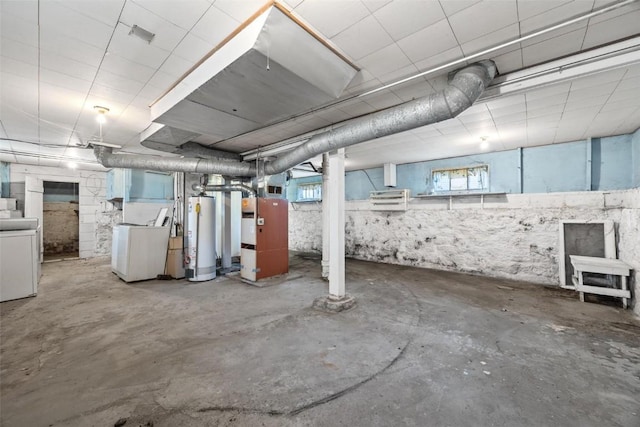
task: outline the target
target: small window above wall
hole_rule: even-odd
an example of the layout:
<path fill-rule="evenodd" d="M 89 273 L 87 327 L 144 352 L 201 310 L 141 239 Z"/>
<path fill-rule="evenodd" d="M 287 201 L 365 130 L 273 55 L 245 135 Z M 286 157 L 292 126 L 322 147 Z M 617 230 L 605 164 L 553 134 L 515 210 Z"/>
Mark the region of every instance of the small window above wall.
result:
<path fill-rule="evenodd" d="M 488 165 L 481 165 L 472 167 L 444 169 L 433 170 L 431 178 L 432 180 L 434 193 L 445 194 L 451 193 L 454 194 L 459 194 L 479 192 L 485 192 L 489 191 L 489 171 Z"/>
<path fill-rule="evenodd" d="M 322 200 L 322 183 L 313 183 L 309 184 L 300 184 L 297 189 L 297 196 L 296 201 L 318 201 Z"/>

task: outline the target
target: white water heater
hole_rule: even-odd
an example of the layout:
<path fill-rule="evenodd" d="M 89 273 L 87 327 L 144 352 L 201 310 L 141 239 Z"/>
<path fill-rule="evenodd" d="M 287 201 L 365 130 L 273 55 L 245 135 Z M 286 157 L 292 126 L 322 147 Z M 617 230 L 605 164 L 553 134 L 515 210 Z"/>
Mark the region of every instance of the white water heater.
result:
<path fill-rule="evenodd" d="M 216 276 L 216 247 L 215 224 L 215 198 L 206 196 L 196 196 L 188 198 L 188 208 L 187 241 L 188 246 L 185 257 L 185 274 L 189 281 L 205 281 L 214 279 Z"/>

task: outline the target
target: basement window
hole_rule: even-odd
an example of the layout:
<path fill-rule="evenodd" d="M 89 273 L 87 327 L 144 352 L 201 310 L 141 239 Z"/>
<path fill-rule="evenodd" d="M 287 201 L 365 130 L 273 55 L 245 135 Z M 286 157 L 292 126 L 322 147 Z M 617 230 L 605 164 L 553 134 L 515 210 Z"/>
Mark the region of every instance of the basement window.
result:
<path fill-rule="evenodd" d="M 296 201 L 320 201 L 322 198 L 322 183 L 314 183 L 310 184 L 302 184 L 298 186 L 297 193 Z"/>
<path fill-rule="evenodd" d="M 432 170 L 432 176 L 433 188 L 435 193 L 461 193 L 489 191 L 489 171 L 488 165 L 481 165 L 472 167 L 444 169 Z"/>

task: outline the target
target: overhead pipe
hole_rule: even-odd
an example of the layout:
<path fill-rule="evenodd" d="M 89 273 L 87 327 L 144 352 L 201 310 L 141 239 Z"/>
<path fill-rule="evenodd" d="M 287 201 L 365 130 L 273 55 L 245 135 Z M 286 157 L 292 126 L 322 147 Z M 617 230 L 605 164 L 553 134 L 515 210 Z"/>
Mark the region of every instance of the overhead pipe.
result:
<path fill-rule="evenodd" d="M 239 191 L 246 192 L 250 194 L 254 197 L 256 196 L 256 191 L 252 187 L 242 184 L 232 184 L 210 185 L 203 185 L 195 183 L 191 186 L 193 190 L 201 193 L 208 191 L 215 192 L 230 192 Z"/>
<path fill-rule="evenodd" d="M 338 128 L 315 135 L 303 144 L 264 165 L 264 173 L 269 176 L 281 173 L 317 155 L 356 144 L 454 118 L 472 105 L 478 98 L 496 75 L 497 71 L 494 61 L 486 60 L 468 66 L 458 71 L 447 86 L 439 92 L 352 120 Z M 185 158 L 182 159 L 113 154 L 111 147 L 95 146 L 94 151 L 98 160 L 106 167 L 147 169 L 152 170 L 218 174 L 239 177 L 256 176 L 256 163 Z"/>
<path fill-rule="evenodd" d="M 233 160 L 234 161 L 238 161 L 242 160 L 242 156 L 239 154 L 210 148 L 193 141 L 189 141 L 179 146 L 177 151 L 181 154 L 187 155 L 193 157 L 225 161 Z"/>

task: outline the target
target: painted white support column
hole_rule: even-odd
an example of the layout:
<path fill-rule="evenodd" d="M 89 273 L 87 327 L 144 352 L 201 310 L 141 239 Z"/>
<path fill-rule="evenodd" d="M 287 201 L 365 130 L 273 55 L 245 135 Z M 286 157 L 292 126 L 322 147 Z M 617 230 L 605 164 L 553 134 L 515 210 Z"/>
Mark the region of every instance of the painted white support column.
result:
<path fill-rule="evenodd" d="M 345 289 L 345 168 L 344 164 L 345 158 L 345 149 L 340 149 L 335 152 L 329 154 L 329 169 L 331 172 L 328 180 L 330 213 L 329 218 L 329 231 L 331 236 L 329 246 L 329 258 L 330 262 L 329 281 L 329 297 L 337 299 L 344 298 L 346 294 Z"/>
<path fill-rule="evenodd" d="M 325 279 L 329 279 L 330 263 L 329 255 L 330 251 L 330 215 L 329 192 L 329 174 L 330 170 L 329 165 L 329 157 L 328 153 L 324 153 L 322 159 L 323 159 L 322 164 L 322 259 L 321 263 L 322 269 L 322 277 Z"/>
<path fill-rule="evenodd" d="M 231 202 L 231 192 L 224 192 L 223 194 L 223 217 L 224 219 L 223 224 L 222 249 L 222 253 L 221 266 L 223 269 L 231 267 L 232 263 L 232 225 Z"/>

